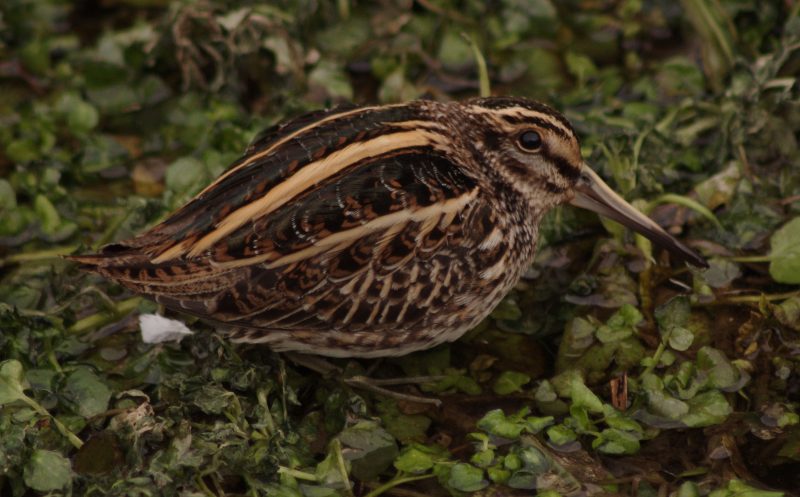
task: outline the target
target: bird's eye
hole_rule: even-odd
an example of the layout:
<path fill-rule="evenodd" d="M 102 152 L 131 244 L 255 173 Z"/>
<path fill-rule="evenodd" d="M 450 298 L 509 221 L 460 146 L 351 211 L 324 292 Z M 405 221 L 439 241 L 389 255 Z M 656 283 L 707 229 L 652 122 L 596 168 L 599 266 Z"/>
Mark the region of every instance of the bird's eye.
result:
<path fill-rule="evenodd" d="M 518 141 L 519 145 L 523 150 L 531 152 L 537 151 L 541 148 L 542 144 L 542 139 L 539 133 L 535 131 L 525 131 L 519 136 Z"/>

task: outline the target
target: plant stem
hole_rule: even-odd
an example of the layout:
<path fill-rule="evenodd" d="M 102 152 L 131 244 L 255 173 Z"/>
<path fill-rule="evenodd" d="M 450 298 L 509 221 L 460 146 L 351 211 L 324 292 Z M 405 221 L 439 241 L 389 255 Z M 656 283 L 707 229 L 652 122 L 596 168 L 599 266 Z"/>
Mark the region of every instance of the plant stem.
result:
<path fill-rule="evenodd" d="M 656 204 L 671 203 L 681 205 L 694 211 L 701 215 L 713 223 L 717 228 L 722 229 L 722 225 L 716 216 L 708 208 L 691 198 L 681 195 L 667 193 L 662 195 L 651 201 L 647 208 L 649 213 Z"/>
<path fill-rule="evenodd" d="M 771 262 L 771 256 L 767 255 L 754 255 L 752 256 L 736 256 L 727 258 L 729 261 L 746 263 L 751 262 L 759 263 L 760 262 Z"/>
<path fill-rule="evenodd" d="M 301 480 L 317 482 L 317 477 L 313 474 L 290 468 L 283 466 L 279 466 L 278 471 L 279 474 L 285 474 L 294 478 Z"/>
<path fill-rule="evenodd" d="M 99 312 L 81 319 L 76 322 L 66 330 L 68 334 L 81 334 L 89 330 L 94 329 L 109 323 L 127 314 L 136 309 L 141 301 L 141 297 L 133 297 L 119 302 L 115 304 L 114 309 L 110 312 Z"/>
<path fill-rule="evenodd" d="M 350 4 L 349 0 L 338 0 L 337 4 L 337 8 L 340 19 L 347 20 L 350 16 Z"/>
<path fill-rule="evenodd" d="M 408 476 L 397 476 L 391 480 L 377 487 L 363 497 L 376 497 L 390 489 L 402 484 L 433 477 L 436 475 L 430 474 L 424 474 L 426 475 Z"/>
<path fill-rule="evenodd" d="M 788 292 L 776 294 L 767 294 L 751 295 L 733 296 L 725 298 L 718 301 L 708 303 L 708 305 L 721 305 L 741 303 L 759 303 L 763 301 L 770 302 L 784 300 L 794 297 L 800 296 L 800 291 L 791 291 L 793 292 Z"/>
<path fill-rule="evenodd" d="M 666 336 L 663 337 L 661 342 L 658 346 L 655 352 L 652 357 L 652 363 L 648 366 L 645 369 L 642 373 L 642 375 L 647 374 L 652 372 L 655 367 L 659 364 L 661 357 L 665 351 L 669 337 L 670 332 L 668 332 Z"/>
<path fill-rule="evenodd" d="M 80 449 L 83 445 L 83 441 L 67 428 L 67 427 L 51 414 L 40 404 L 36 400 L 24 394 L 21 398 L 22 401 L 42 416 L 51 419 L 57 430 L 70 441 L 70 442 L 76 449 Z"/>
<path fill-rule="evenodd" d="M 200 489 L 206 496 L 211 497 L 216 497 L 216 494 L 210 490 L 203 480 L 202 475 L 195 475 L 195 482 Z"/>
<path fill-rule="evenodd" d="M 21 253 L 10 255 L 0 260 L 0 267 L 8 264 L 32 262 L 51 259 L 56 259 L 62 256 L 72 253 L 79 246 L 75 245 L 71 245 L 67 246 L 58 246 L 43 250 L 31 252 Z"/>
<path fill-rule="evenodd" d="M 486 61 L 477 43 L 472 36 L 462 33 L 462 36 L 469 42 L 473 52 L 478 71 L 479 79 L 480 97 L 487 97 L 491 95 L 490 81 Z"/>
<path fill-rule="evenodd" d="M 343 457 L 341 447 L 341 443 L 338 439 L 334 439 L 332 443 L 333 445 L 333 449 L 335 452 L 337 465 L 345 487 L 346 494 L 350 497 L 354 497 L 351 483 L 348 476 L 347 469 Z"/>

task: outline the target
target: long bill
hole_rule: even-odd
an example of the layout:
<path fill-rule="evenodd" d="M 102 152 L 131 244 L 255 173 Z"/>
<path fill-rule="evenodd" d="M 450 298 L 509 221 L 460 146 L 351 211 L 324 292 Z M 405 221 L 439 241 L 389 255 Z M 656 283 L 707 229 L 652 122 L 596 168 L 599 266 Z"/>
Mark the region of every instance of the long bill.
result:
<path fill-rule="evenodd" d="M 697 267 L 707 268 L 709 263 L 693 250 L 683 244 L 650 219 L 627 202 L 610 188 L 594 171 L 584 164 L 582 173 L 575 188 L 576 196 L 570 201 L 572 205 L 592 211 L 612 219 L 641 234 L 657 245 L 669 251 L 679 258 Z"/>

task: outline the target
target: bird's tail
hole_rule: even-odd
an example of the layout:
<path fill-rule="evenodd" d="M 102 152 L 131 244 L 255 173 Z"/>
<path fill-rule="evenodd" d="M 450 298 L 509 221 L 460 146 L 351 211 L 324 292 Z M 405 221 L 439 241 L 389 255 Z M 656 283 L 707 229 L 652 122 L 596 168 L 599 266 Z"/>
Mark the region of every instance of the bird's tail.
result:
<path fill-rule="evenodd" d="M 99 252 L 81 255 L 68 255 L 63 258 L 80 264 L 80 269 L 98 273 L 105 274 L 107 270 L 114 268 L 129 267 L 135 267 L 149 262 L 149 257 L 133 247 L 122 244 L 110 244 L 101 248 Z"/>

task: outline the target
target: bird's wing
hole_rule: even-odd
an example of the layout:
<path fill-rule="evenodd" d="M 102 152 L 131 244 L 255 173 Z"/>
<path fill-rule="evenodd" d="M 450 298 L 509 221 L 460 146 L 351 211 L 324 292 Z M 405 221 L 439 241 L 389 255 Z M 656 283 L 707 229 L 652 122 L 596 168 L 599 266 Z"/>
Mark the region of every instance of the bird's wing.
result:
<path fill-rule="evenodd" d="M 483 232 L 492 228 L 475 182 L 441 154 L 418 150 L 366 161 L 344 175 L 329 179 L 273 212 L 239 227 L 201 257 L 172 259 L 158 265 L 141 258 L 139 263 L 103 267 L 100 272 L 168 307 L 219 322 L 250 329 L 274 330 L 357 329 L 383 323 L 412 322 L 452 297 L 447 279 L 463 277 L 456 268 L 480 241 L 483 234 L 474 228 L 464 230 L 464 223 L 483 225 Z"/>
<path fill-rule="evenodd" d="M 282 139 L 302 129 L 316 124 L 326 119 L 359 109 L 359 107 L 351 104 L 343 104 L 331 109 L 315 110 L 276 124 L 263 130 L 256 135 L 248 146 L 245 152 L 245 156 L 249 155 L 268 148 L 278 142 Z"/>
<path fill-rule="evenodd" d="M 256 147 L 180 211 L 143 236 L 111 246 L 100 255 L 75 258 L 89 267 L 173 308 L 218 321 L 251 324 L 264 328 L 320 325 L 330 319 L 352 322 L 356 312 L 365 322 L 364 309 L 354 308 L 347 292 L 381 298 L 383 293 L 406 295 L 400 279 L 419 278 L 424 303 L 435 282 L 425 280 L 432 271 L 445 277 L 451 262 L 433 258 L 442 247 L 465 250 L 460 225 L 473 210 L 480 195 L 473 181 L 437 147 L 447 140 L 437 129 L 414 119 L 407 109 L 382 108 L 368 111 L 346 111 L 303 126 L 290 126 L 289 134 L 273 137 Z M 378 280 L 402 267 L 404 274 L 387 287 Z M 349 316 L 336 316 L 334 307 L 350 300 Z M 418 259 L 432 266 L 409 275 Z"/>
<path fill-rule="evenodd" d="M 78 260 L 89 266 L 104 264 L 100 259 L 104 254 L 120 261 L 146 255 L 149 261 L 157 264 L 176 259 L 192 259 L 238 227 L 263 215 L 276 205 L 274 196 L 281 195 L 283 200 L 289 201 L 326 177 L 342 172 L 356 163 L 360 156 L 370 153 L 377 157 L 395 142 L 415 146 L 430 142 L 424 130 L 413 130 L 414 110 L 406 106 L 377 107 L 345 108 L 311 113 L 265 131 L 248 148 L 246 153 L 213 182 L 159 225 L 132 239 L 108 245 L 102 249 L 95 262 L 87 257 Z M 400 132 L 406 140 L 394 140 Z"/>

